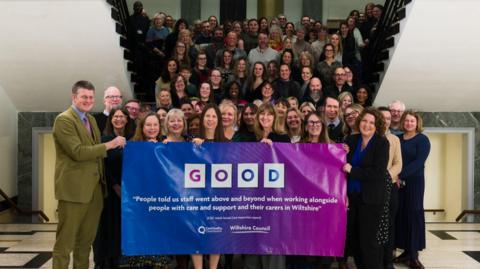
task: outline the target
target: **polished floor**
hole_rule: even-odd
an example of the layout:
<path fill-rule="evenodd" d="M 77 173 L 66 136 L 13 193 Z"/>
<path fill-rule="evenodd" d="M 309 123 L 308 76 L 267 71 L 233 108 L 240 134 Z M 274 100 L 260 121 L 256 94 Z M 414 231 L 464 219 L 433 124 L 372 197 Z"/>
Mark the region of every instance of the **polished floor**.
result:
<path fill-rule="evenodd" d="M 427 249 L 420 253 L 420 259 L 427 268 L 480 268 L 480 224 L 437 223 L 429 223 L 427 226 Z M 52 268 L 51 257 L 51 252 L 55 237 L 56 224 L 0 224 L 0 268 Z M 409 268 L 405 266 L 396 265 L 396 268 Z M 241 264 L 237 262 L 236 267 L 240 268 Z M 349 268 L 355 268 L 352 264 Z"/>

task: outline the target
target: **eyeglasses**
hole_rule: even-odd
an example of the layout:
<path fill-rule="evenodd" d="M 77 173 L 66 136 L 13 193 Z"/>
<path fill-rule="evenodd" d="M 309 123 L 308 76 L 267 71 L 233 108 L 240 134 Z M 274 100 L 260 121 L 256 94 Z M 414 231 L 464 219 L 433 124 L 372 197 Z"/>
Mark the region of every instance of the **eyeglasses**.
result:
<path fill-rule="evenodd" d="M 321 125 L 321 121 L 309 121 L 306 123 L 310 126 L 320 126 Z"/>
<path fill-rule="evenodd" d="M 129 106 L 125 106 L 126 109 L 130 111 L 130 110 L 133 111 L 139 111 L 139 108 L 137 108 Z"/>
<path fill-rule="evenodd" d="M 344 115 L 345 117 L 346 118 L 355 116 L 359 113 L 355 111 L 352 112 L 348 113 Z"/>
<path fill-rule="evenodd" d="M 104 98 L 109 99 L 122 99 L 123 96 L 119 95 L 121 96 L 115 95 L 117 96 L 107 96 Z"/>
<path fill-rule="evenodd" d="M 390 109 L 390 111 L 392 114 L 397 113 L 395 114 L 400 114 L 404 112 L 404 110 L 398 110 Z"/>

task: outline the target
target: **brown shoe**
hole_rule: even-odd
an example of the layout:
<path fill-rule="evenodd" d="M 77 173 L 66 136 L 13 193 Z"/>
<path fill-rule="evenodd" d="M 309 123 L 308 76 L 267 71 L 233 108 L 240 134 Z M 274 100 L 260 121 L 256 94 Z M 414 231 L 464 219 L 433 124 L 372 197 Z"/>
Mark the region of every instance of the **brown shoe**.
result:
<path fill-rule="evenodd" d="M 410 268 L 413 269 L 425 269 L 425 268 L 422 263 L 418 260 L 418 258 L 416 259 L 411 259 L 409 265 Z"/>

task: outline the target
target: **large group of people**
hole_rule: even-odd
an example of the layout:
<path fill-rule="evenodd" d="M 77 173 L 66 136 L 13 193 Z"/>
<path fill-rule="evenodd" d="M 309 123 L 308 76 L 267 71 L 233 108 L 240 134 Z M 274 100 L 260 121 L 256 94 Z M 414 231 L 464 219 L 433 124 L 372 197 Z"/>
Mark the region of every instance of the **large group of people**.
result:
<path fill-rule="evenodd" d="M 221 255 L 225 255 L 224 268 L 232 268 L 232 253 L 209 254 L 207 258 L 199 254 L 168 256 L 123 256 L 120 247 L 120 213 L 122 149 L 126 141 L 144 141 L 152 143 L 190 142 L 199 145 L 206 142 L 258 142 L 270 145 L 277 143 L 343 143 L 347 154 L 347 161 L 342 169 L 346 173 L 348 204 L 346 249 L 343 257 L 266 256 L 242 255 L 244 268 L 330 268 L 335 261 L 342 268 L 348 268 L 347 258 L 352 256 L 358 269 L 393 268 L 395 262 L 405 263 L 411 268 L 423 268 L 417 253 L 425 248 L 425 224 L 423 208 L 424 166 L 430 147 L 429 140 L 422 132 L 422 119 L 418 113 L 406 109 L 402 102 L 394 101 L 387 107 L 371 107 L 373 94 L 369 86 L 361 84 L 362 68 L 361 64 L 362 48 L 368 45 L 369 34 L 381 14 L 381 6 L 368 4 L 364 14 L 354 10 L 340 27 L 340 32 L 329 35 L 327 28 L 305 15 L 297 27 L 281 15 L 269 22 L 266 18 L 227 22 L 221 27 L 213 15 L 207 21 L 195 22 L 192 31 L 184 19 L 174 20 L 165 13 L 155 14 L 151 29 L 140 2 L 135 2 L 130 27 L 139 54 L 144 49 L 150 49 L 152 59 L 137 57 L 150 67 L 148 74 L 155 92 L 155 105 L 134 99 L 125 101 L 120 90 L 113 86 L 104 91 L 104 111 L 89 117 L 93 104 L 93 85 L 85 81 L 76 82 L 72 90 L 72 106 L 55 121 L 54 136 L 57 150 L 56 197 L 60 201 L 57 240 L 53 254 L 54 264 L 61 268 L 69 261 L 69 252 L 74 251 L 74 265 L 82 266 L 88 259 L 85 248 L 93 243 L 95 267 L 100 268 L 167 268 L 173 264 L 178 268 L 187 268 L 190 258 L 195 269 L 202 268 L 206 259 L 210 269 L 218 268 Z M 72 183 L 72 168 L 83 177 L 93 177 L 90 188 Z M 89 166 L 88 171 L 82 171 L 82 166 L 71 164 L 76 162 Z M 100 199 L 102 191 L 109 194 L 103 200 L 103 212 Z M 397 257 L 393 254 L 397 248 L 404 251 Z M 153 71 L 162 73 L 158 77 L 151 76 Z M 76 195 L 74 190 L 82 190 L 83 196 Z M 104 161 L 106 182 L 102 180 Z M 98 231 L 91 228 L 98 222 Z"/>
<path fill-rule="evenodd" d="M 128 18 L 128 31 L 129 49 L 134 58 L 137 88 L 146 93 L 148 101 L 155 101 L 157 106 L 162 106 L 160 99 L 162 90 L 170 90 L 172 98 L 200 98 L 200 88 L 204 82 L 210 83 L 218 106 L 220 99 L 229 97 L 228 88 L 235 82 L 239 88 L 238 98 L 250 102 L 261 97 L 261 83 L 268 81 L 275 87 L 274 98 L 294 96 L 301 102 L 308 97 L 307 85 L 313 77 L 319 78 L 325 92 L 336 95 L 344 91 L 349 91 L 355 99 L 367 104 L 371 101 L 373 93 L 368 86 L 362 84 L 365 70 L 363 58 L 368 57 L 369 43 L 375 32 L 383 10 L 382 6 L 369 3 L 363 13 L 353 9 L 344 21 L 333 29 L 328 29 L 325 24 L 308 16 L 303 16 L 298 24 L 290 23 L 283 13 L 270 20 L 264 17 L 257 19 L 253 18 L 243 21 L 224 20 L 221 25 L 214 15 L 203 21 L 198 20 L 191 24 L 182 18 L 175 21 L 165 12 L 157 12 L 150 20 L 141 2 L 134 2 L 134 14 Z M 186 85 L 176 87 L 178 76 L 182 77 Z"/>

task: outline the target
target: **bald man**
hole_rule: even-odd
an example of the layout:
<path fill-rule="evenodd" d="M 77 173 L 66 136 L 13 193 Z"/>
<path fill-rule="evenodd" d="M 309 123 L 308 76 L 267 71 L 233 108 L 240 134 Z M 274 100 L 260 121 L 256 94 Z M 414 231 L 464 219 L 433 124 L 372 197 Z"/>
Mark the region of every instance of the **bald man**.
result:
<path fill-rule="evenodd" d="M 120 91 L 117 87 L 112 86 L 107 88 L 104 92 L 104 99 L 103 97 L 104 108 L 103 112 L 95 114 L 94 117 L 96 121 L 100 131 L 102 134 L 106 126 L 106 122 L 108 118 L 110 112 L 113 108 L 117 108 L 121 106 L 122 104 L 122 95 Z"/>

